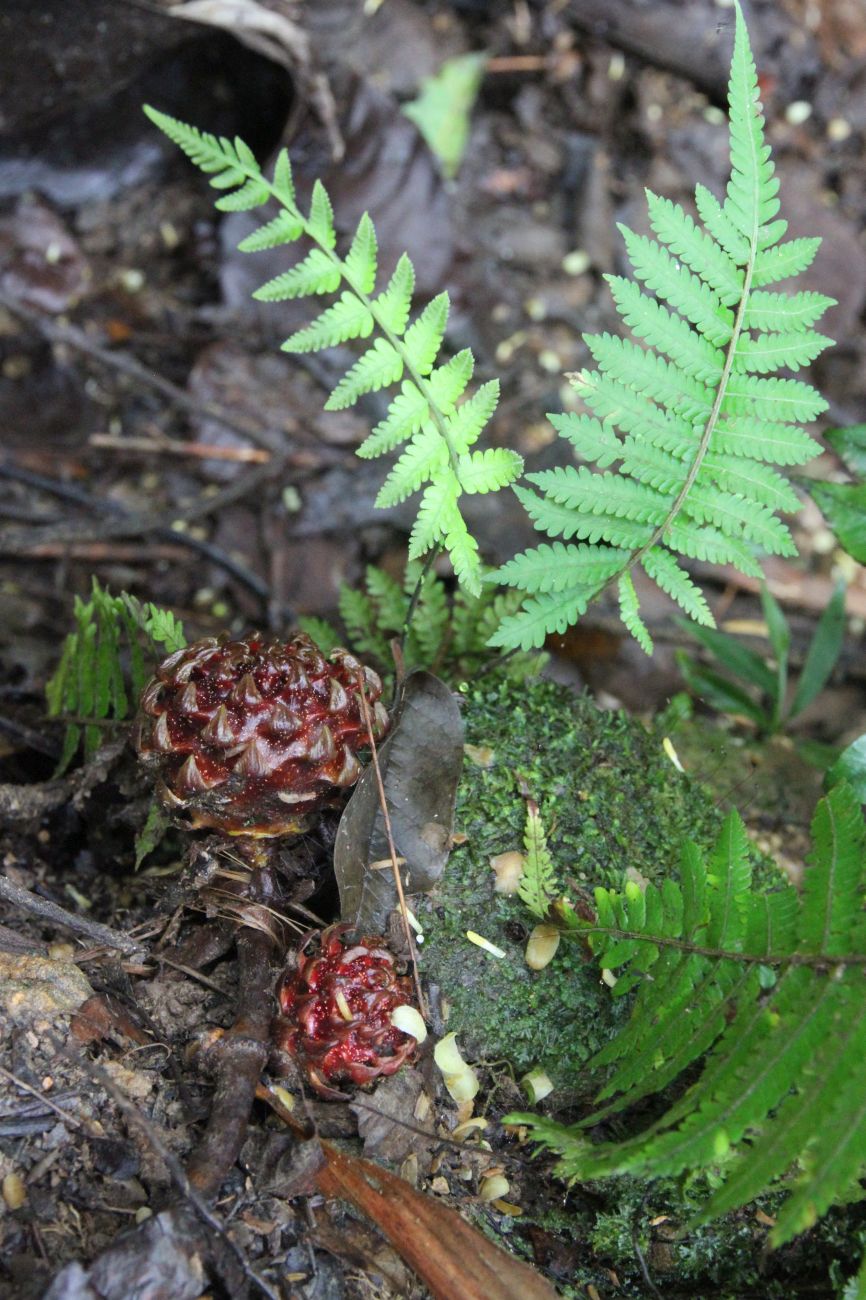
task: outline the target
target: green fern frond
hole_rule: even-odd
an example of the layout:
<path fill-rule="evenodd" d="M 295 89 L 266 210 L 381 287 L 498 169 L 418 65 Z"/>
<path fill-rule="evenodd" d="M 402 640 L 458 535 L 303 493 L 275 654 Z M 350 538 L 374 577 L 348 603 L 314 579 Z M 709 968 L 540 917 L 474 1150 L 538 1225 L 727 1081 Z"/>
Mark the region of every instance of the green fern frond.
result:
<path fill-rule="evenodd" d="M 334 412 L 353 406 L 362 396 L 401 385 L 382 419 L 358 451 L 363 458 L 374 458 L 409 444 L 379 494 L 378 505 L 392 505 L 421 490 L 419 513 L 411 538 L 411 556 L 417 558 L 438 545 L 447 549 L 459 581 L 471 594 L 480 594 L 481 568 L 477 545 L 461 515 L 461 497 L 468 493 L 494 491 L 513 483 L 522 471 L 522 458 L 511 452 L 466 456 L 492 417 L 498 400 L 498 386 L 485 383 L 473 396 L 466 396 L 474 364 L 468 349 L 449 359 L 440 359 L 449 310 L 448 294 L 439 294 L 409 323 L 416 275 L 409 257 L 402 255 L 388 283 L 377 292 L 378 266 L 376 233 L 368 213 L 361 217 L 344 258 L 337 255 L 338 240 L 331 201 L 321 181 L 314 182 L 308 213 L 302 212 L 297 202 L 288 154 L 280 152 L 271 178 L 266 177 L 250 149 L 242 141 L 221 139 L 146 107 L 147 116 L 176 143 L 223 194 L 216 204 L 223 211 L 250 210 L 275 200 L 280 210 L 238 245 L 244 253 L 293 244 L 304 236 L 313 246 L 295 264 L 260 287 L 253 296 L 264 302 L 340 293 L 338 299 L 283 343 L 285 352 L 314 352 L 353 340 L 371 340 L 328 397 L 324 408 Z"/>
<path fill-rule="evenodd" d="M 671 200 L 646 192 L 652 237 L 620 227 L 635 278 L 607 277 L 617 307 L 634 339 L 605 334 L 584 336 L 595 366 L 570 376 L 585 412 L 550 417 L 559 434 L 571 443 L 583 466 L 528 475 L 540 492 L 515 489 L 536 527 L 550 536 L 592 543 L 594 568 L 571 561 L 566 574 L 548 577 L 541 571 L 552 550 L 536 548 L 507 563 L 491 577 L 530 594 L 522 609 L 493 634 L 493 645 L 530 649 L 575 617 L 608 585 L 617 584 L 623 621 L 645 650 L 652 648 L 631 575 L 639 566 L 696 622 L 713 625 L 707 602 L 676 557 L 734 565 L 747 574 L 760 575 L 759 554 L 795 554 L 793 539 L 780 516 L 798 510 L 798 496 L 776 467 L 800 465 L 819 452 L 818 444 L 798 426 L 813 421 L 827 405 L 812 387 L 785 374 L 809 365 L 831 342 L 813 328 L 832 299 L 810 292 L 787 293 L 765 288 L 808 267 L 821 241 L 800 238 L 783 241 L 787 225 L 779 216 L 778 183 L 764 134 L 756 72 L 741 11 L 738 6 L 729 88 L 731 175 L 723 201 L 699 185 L 695 198 L 699 221 Z M 608 570 L 600 562 L 606 549 L 614 562 Z"/>
<path fill-rule="evenodd" d="M 808 1228 L 835 1203 L 847 1198 L 866 1161 L 866 1097 L 862 1084 L 862 1060 L 866 1045 L 866 999 L 863 994 L 866 936 L 862 908 L 866 878 L 866 830 L 857 796 L 843 783 L 819 803 L 812 826 L 813 847 L 801 894 L 787 884 L 765 894 L 753 889 L 746 832 L 736 812 L 730 814 L 708 864 L 694 845 L 685 846 L 678 880 L 596 892 L 597 921 L 584 922 L 565 904 L 556 904 L 565 932 L 589 942 L 602 969 L 617 973 L 614 997 L 636 989 L 629 1022 L 589 1065 L 611 1071 L 597 1097 L 603 1106 L 570 1128 L 535 1115 L 509 1116 L 509 1121 L 530 1125 L 533 1138 L 558 1156 L 560 1175 L 571 1181 L 628 1173 L 653 1177 L 714 1168 L 718 1186 L 701 1215 L 702 1222 L 747 1203 L 792 1169 L 797 1170 L 770 1237 L 776 1247 Z M 702 1059 L 701 1074 L 660 1117 L 635 1135 L 596 1145 L 586 1138 L 584 1130 L 666 1087 Z"/>
<path fill-rule="evenodd" d="M 523 869 L 518 885 L 518 896 L 532 914 L 541 921 L 546 919 L 558 888 L 554 863 L 547 844 L 547 839 L 537 804 L 531 798 L 527 803 L 526 819 L 524 833 L 524 858 Z"/>
<path fill-rule="evenodd" d="M 171 612 L 149 603 L 143 604 L 125 592 L 115 598 L 93 578 L 90 601 L 74 600 L 75 631 L 66 637 L 57 669 L 45 686 L 49 717 L 75 719 L 67 723 L 57 772 L 65 771 L 82 745 L 85 759 L 91 758 L 106 737 L 106 729 L 127 719 L 161 654 L 172 653 L 186 644 L 182 625 Z"/>

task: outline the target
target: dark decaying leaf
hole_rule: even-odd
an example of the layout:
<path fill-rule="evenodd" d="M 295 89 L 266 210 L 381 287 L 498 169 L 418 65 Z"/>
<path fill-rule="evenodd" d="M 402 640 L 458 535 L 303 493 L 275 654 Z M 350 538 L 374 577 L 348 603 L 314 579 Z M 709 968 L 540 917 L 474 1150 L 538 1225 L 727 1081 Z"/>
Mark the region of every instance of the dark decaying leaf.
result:
<path fill-rule="evenodd" d="M 96 1258 L 86 1271 L 78 1262 L 70 1264 L 57 1274 L 45 1295 L 45 1300 L 127 1300 L 131 1296 L 171 1297 L 175 1300 L 193 1300 L 202 1294 L 207 1282 L 204 1259 L 209 1250 L 193 1215 L 185 1209 L 169 1209 L 151 1218 L 135 1230 L 120 1237 Z"/>
<path fill-rule="evenodd" d="M 408 676 L 391 735 L 379 749 L 379 760 L 397 855 L 406 860 L 401 872 L 408 893 L 429 890 L 442 873 L 449 852 L 457 788 L 463 757 L 463 725 L 457 701 L 446 685 L 430 673 L 416 672 Z M 380 932 L 398 900 L 391 866 L 371 865 L 387 863 L 390 856 L 374 767 L 371 763 L 362 775 L 339 823 L 334 856 L 342 919 L 365 932 Z"/>

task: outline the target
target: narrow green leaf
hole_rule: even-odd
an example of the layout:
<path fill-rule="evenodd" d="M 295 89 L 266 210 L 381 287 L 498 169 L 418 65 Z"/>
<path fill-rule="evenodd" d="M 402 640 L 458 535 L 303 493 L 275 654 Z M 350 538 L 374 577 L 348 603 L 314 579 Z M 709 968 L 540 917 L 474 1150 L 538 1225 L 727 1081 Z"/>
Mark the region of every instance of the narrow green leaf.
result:
<path fill-rule="evenodd" d="M 543 543 L 518 555 L 492 574 L 490 579 L 507 583 L 529 592 L 537 593 L 562 591 L 570 588 L 585 587 L 589 589 L 600 587 L 628 562 L 630 552 L 613 548 L 584 545 L 566 545 L 557 541 L 551 544 Z"/>
<path fill-rule="evenodd" d="M 813 481 L 809 481 L 809 490 L 815 502 L 821 510 L 838 541 L 845 551 L 861 564 L 866 562 L 866 483 L 853 485 Z"/>
<path fill-rule="evenodd" d="M 339 286 L 341 275 L 339 265 L 335 263 L 321 249 L 313 249 L 291 269 L 273 278 L 254 291 L 253 298 L 260 301 L 282 301 L 315 294 L 323 294 L 335 291 Z"/>
<path fill-rule="evenodd" d="M 695 627 L 678 619 L 681 627 L 703 645 L 718 663 L 732 672 L 736 678 L 756 687 L 767 696 L 772 697 L 776 682 L 775 674 L 766 663 L 765 659 L 736 638 L 726 633 L 709 628 Z"/>
<path fill-rule="evenodd" d="M 403 254 L 398 261 L 389 283 L 380 295 L 375 299 L 374 304 L 384 326 L 398 336 L 402 335 L 407 324 L 414 288 L 415 278 L 414 267 L 407 255 Z"/>
<path fill-rule="evenodd" d="M 712 628 L 716 624 L 703 594 L 685 571 L 681 569 L 672 555 L 657 545 L 645 554 L 642 561 L 642 566 L 649 577 L 664 591 L 697 623 Z"/>
<path fill-rule="evenodd" d="M 374 326 L 373 317 L 365 305 L 351 291 L 344 291 L 338 301 L 319 315 L 309 326 L 295 332 L 282 343 L 281 350 L 296 353 L 316 351 L 335 346 L 350 339 L 370 337 Z"/>
<path fill-rule="evenodd" d="M 719 713 L 745 717 L 761 729 L 769 727 L 769 716 L 748 694 L 743 688 L 717 673 L 701 667 L 682 651 L 676 653 L 677 664 L 691 692 Z"/>
<path fill-rule="evenodd" d="M 866 803 L 866 734 L 856 739 L 844 749 L 835 763 L 830 767 L 825 777 L 825 787 L 829 790 L 843 782 L 848 783 L 861 803 Z"/>
<path fill-rule="evenodd" d="M 309 219 L 309 232 L 323 248 L 332 251 L 336 246 L 336 234 L 332 206 L 327 192 L 321 182 L 317 178 L 313 186 Z"/>
<path fill-rule="evenodd" d="M 824 434 L 825 439 L 837 454 L 841 457 L 851 474 L 861 478 L 866 477 L 866 423 L 846 427 L 827 430 Z"/>
<path fill-rule="evenodd" d="M 841 581 L 836 587 L 830 601 L 822 613 L 811 641 L 792 701 L 788 710 L 788 717 L 793 718 L 805 709 L 819 694 L 828 680 L 838 660 L 843 643 L 845 628 L 845 584 Z"/>
<path fill-rule="evenodd" d="M 516 452 L 503 448 L 492 448 L 484 451 L 466 454 L 460 457 L 457 473 L 462 490 L 468 494 L 481 494 L 499 490 L 515 481 L 523 470 L 523 460 Z"/>
<path fill-rule="evenodd" d="M 425 376 L 429 374 L 432 369 L 440 348 L 446 327 L 450 305 L 447 293 L 443 292 L 436 296 L 424 309 L 420 315 L 406 331 L 404 341 L 412 364 L 418 373 Z"/>
<path fill-rule="evenodd" d="M 429 405 L 426 399 L 411 381 L 403 380 L 400 392 L 392 399 L 386 417 L 376 425 L 372 432 L 356 451 L 359 456 L 368 460 L 392 450 L 419 430 L 429 414 Z"/>
<path fill-rule="evenodd" d="M 265 250 L 294 242 L 303 234 L 303 221 L 299 216 L 283 208 L 275 218 L 260 227 L 238 244 L 239 251 L 250 253 Z"/>

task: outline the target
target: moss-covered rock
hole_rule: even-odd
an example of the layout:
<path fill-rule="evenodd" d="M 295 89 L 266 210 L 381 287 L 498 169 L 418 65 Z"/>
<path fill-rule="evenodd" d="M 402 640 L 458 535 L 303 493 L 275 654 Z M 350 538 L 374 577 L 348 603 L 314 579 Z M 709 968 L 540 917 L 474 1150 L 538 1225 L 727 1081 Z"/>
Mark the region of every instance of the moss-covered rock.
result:
<path fill-rule="evenodd" d="M 558 1090 L 557 1102 L 584 1097 L 599 1084 L 582 1069 L 627 1013 L 627 1007 L 612 994 L 577 943 L 561 943 L 554 960 L 541 972 L 531 972 L 524 960 L 525 939 L 534 922 L 519 898 L 495 894 L 491 856 L 522 847 L 526 808 L 521 789 L 537 801 L 564 892 L 572 898 L 598 885 L 619 886 L 628 867 L 655 882 L 676 868 L 685 838 L 709 847 L 723 820 L 711 797 L 677 770 L 663 750 L 662 737 L 623 713 L 600 711 L 591 701 L 549 681 L 517 685 L 506 683 L 466 692 L 466 738 L 469 751 L 458 796 L 456 829 L 468 838 L 452 854 L 441 882 L 421 907 L 425 936 L 421 973 L 441 990 L 450 1007 L 448 1024 L 472 1056 L 509 1061 L 519 1074 L 538 1064 L 548 1071 Z M 494 958 L 465 938 L 467 930 L 475 930 L 508 953 L 505 960 Z"/>

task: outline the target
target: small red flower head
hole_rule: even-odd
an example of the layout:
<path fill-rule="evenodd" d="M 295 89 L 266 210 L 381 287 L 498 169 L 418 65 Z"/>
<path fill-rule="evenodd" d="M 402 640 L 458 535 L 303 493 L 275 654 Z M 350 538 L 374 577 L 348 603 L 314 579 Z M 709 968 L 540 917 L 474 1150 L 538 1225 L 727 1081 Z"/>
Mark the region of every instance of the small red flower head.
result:
<path fill-rule="evenodd" d="M 283 976 L 278 993 L 280 1010 L 275 1029 L 275 1042 L 294 1060 L 318 1094 L 331 1099 L 343 1095 L 332 1085 L 346 1081 L 358 1085 L 395 1073 L 413 1054 L 417 1040 L 393 1026 L 390 1017 L 397 1007 L 412 1004 L 411 981 L 395 972 L 395 959 L 383 938 L 367 936 L 348 944 L 345 935 L 351 926 L 333 925 L 321 933 L 318 954 L 311 957 L 306 950 L 314 935 L 309 935 L 298 951 L 296 968 Z"/>

